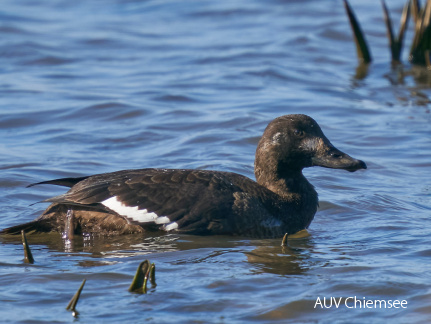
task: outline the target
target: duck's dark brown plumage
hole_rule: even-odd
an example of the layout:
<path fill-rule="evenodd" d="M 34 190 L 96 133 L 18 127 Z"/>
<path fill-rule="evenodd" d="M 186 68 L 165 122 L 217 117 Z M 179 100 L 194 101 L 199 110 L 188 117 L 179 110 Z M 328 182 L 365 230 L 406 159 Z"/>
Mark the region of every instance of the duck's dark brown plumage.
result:
<path fill-rule="evenodd" d="M 214 234 L 242 235 L 256 237 L 279 237 L 286 233 L 294 233 L 309 226 L 317 209 L 318 201 L 317 194 L 313 187 L 302 174 L 302 169 L 316 165 L 353 171 L 366 168 L 365 163 L 355 159 L 336 149 L 324 135 L 316 122 L 306 115 L 286 115 L 273 120 L 266 129 L 256 149 L 255 170 L 257 182 L 236 173 L 205 170 L 149 169 L 127 170 L 78 178 L 67 178 L 37 183 L 65 186 L 71 188 L 66 194 L 45 200 L 52 203 L 39 218 L 32 222 L 5 229 L 1 233 L 18 233 L 23 229 L 27 231 L 64 231 L 66 215 L 68 211 L 73 212 L 75 233 L 123 234 L 144 232 L 149 230 L 176 231 L 182 233 L 209 235 Z"/>

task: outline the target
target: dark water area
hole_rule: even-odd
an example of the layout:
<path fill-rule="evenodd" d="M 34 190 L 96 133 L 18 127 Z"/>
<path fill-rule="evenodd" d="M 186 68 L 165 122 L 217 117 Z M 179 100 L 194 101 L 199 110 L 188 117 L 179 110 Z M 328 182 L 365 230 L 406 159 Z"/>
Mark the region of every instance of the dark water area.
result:
<path fill-rule="evenodd" d="M 260 240 L 238 237 L 205 237 L 171 234 L 162 236 L 146 235 L 77 238 L 68 246 L 58 234 L 28 236 L 36 264 L 23 264 L 22 244 L 17 238 L 0 237 L 0 321 L 16 323 L 119 323 L 426 323 L 431 316 L 430 236 L 431 232 L 431 86 L 426 69 L 413 69 L 407 63 L 393 70 L 379 1 L 350 1 L 367 36 L 374 59 L 365 78 L 356 78 L 357 59 L 351 32 L 341 1 L 174 1 L 63 1 L 3 1 L 0 13 L 0 208 L 0 229 L 35 219 L 47 205 L 33 203 L 64 192 L 63 188 L 46 186 L 26 188 L 27 184 L 50 179 L 148 167 L 212 169 L 237 172 L 252 178 L 255 147 L 267 123 L 277 116 L 300 112 L 314 117 L 334 146 L 367 163 L 369 169 L 353 173 L 319 168 L 306 169 L 304 173 L 319 193 L 320 207 L 307 233 L 290 239 L 288 247 L 280 247 L 280 240 Z M 138 264 L 146 258 L 156 263 L 156 285 L 144 295 L 127 292 Z M 407 300 L 407 308 L 347 308 L 345 300 L 355 296 L 361 300 Z M 80 314 L 76 319 L 64 309 L 84 278 L 88 279 L 77 307 Z M 342 297 L 341 307 L 321 308 L 315 301 Z M 405 1 L 391 1 L 388 6 L 396 23 Z M 413 36 L 411 25 L 406 38 L 409 47 Z M 402 57 L 405 63 L 409 52 L 406 48 Z"/>

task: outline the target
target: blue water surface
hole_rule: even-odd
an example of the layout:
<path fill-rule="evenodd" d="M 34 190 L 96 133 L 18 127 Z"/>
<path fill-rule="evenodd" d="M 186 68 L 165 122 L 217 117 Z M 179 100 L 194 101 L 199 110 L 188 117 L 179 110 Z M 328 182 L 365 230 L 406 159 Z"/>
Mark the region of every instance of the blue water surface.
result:
<path fill-rule="evenodd" d="M 265 127 L 272 119 L 285 114 L 304 113 L 314 117 L 334 146 L 367 163 L 369 169 L 352 173 L 313 167 L 304 172 L 319 193 L 320 208 L 307 233 L 290 239 L 288 247 L 280 248 L 280 240 L 254 240 L 238 237 L 159 236 L 85 237 L 67 245 L 58 234 L 28 236 L 36 262 L 32 265 L 24 264 L 20 238 L 2 238 L 0 253 L 0 317 L 3 322 L 20 323 L 74 322 L 111 323 L 425 323 L 431 316 L 430 236 L 431 196 L 431 149 L 430 76 L 425 69 L 413 68 L 406 61 L 414 30 L 410 21 L 402 66 L 392 67 L 380 3 L 373 1 L 350 1 L 368 39 L 374 60 L 365 77 L 358 77 L 356 51 L 342 2 L 338 0 L 201 1 L 149 0 L 64 1 L 3 0 L 0 15 L 0 186 L 1 228 L 29 221 L 39 215 L 47 205 L 34 203 L 65 191 L 61 188 L 45 186 L 25 188 L 28 184 L 50 179 L 148 167 L 209 169 L 233 171 L 253 178 L 254 150 Z M 144 295 L 127 292 L 138 264 L 145 259 L 155 262 L 157 286 Z M 407 308 L 347 308 L 345 300 L 354 296 L 361 300 L 407 300 Z M 80 315 L 75 318 L 64 309 L 84 278 L 88 279 L 77 307 Z M 388 3 L 396 27 L 405 1 L 398 0 Z M 317 300 L 343 297 L 341 307 L 320 308 Z"/>

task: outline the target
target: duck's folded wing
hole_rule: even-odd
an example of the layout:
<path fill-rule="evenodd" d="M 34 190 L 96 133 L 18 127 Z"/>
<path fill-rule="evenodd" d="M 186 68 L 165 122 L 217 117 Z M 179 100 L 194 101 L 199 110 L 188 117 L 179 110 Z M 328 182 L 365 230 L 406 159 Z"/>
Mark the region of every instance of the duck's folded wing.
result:
<path fill-rule="evenodd" d="M 217 205 L 219 200 L 223 200 L 224 204 L 233 198 L 232 193 L 233 188 L 224 178 L 222 173 L 217 173 L 200 170 L 178 170 L 142 169 L 116 172 L 88 177 L 76 184 L 65 194 L 48 199 L 45 201 L 63 204 L 95 206 L 102 205 L 135 224 L 157 224 L 167 231 L 181 227 L 185 228 L 190 225 L 196 226 L 200 223 L 205 222 L 212 218 L 222 217 L 225 212 Z"/>

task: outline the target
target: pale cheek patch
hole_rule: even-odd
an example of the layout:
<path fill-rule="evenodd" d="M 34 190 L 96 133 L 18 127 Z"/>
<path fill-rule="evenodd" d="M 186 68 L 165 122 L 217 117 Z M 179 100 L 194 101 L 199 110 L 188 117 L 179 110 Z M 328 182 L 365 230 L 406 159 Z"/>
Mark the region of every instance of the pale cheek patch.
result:
<path fill-rule="evenodd" d="M 277 133 L 273 135 L 272 140 L 272 144 L 275 145 L 279 145 L 280 143 L 280 142 L 282 135 L 280 132 L 277 132 Z"/>
<path fill-rule="evenodd" d="M 140 209 L 136 206 L 131 207 L 125 205 L 115 196 L 101 202 L 105 206 L 112 210 L 118 214 L 125 217 L 130 220 L 140 223 L 150 223 L 152 222 L 156 224 L 163 225 L 162 228 L 163 230 L 168 231 L 173 230 L 178 228 L 178 224 L 175 222 L 171 223 L 169 218 L 166 216 L 158 216 L 155 212 L 150 212 L 146 209 Z"/>
<path fill-rule="evenodd" d="M 304 150 L 310 151 L 314 151 L 323 145 L 323 141 L 319 138 L 311 138 L 302 142 L 300 147 Z"/>

